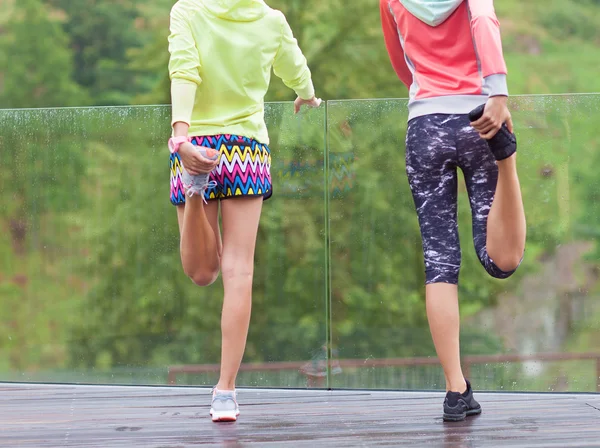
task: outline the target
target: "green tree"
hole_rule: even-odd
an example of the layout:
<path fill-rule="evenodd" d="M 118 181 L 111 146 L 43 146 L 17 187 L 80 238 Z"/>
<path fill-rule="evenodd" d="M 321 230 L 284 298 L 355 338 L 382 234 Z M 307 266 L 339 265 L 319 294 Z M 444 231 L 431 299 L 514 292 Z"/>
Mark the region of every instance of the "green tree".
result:
<path fill-rule="evenodd" d="M 4 108 L 19 107 L 74 106 L 86 100 L 81 91 L 71 79 L 73 65 L 66 35 L 62 30 L 60 23 L 50 17 L 49 10 L 38 0 L 21 0 L 16 5 L 0 37 L 0 103 Z"/>
<path fill-rule="evenodd" d="M 142 46 L 147 40 L 147 23 L 140 14 L 139 4 L 144 3 L 137 0 L 106 0 L 102 1 L 90 0 L 79 0 L 75 2 L 68 0 L 46 0 L 46 3 L 63 11 L 66 17 L 63 30 L 68 34 L 76 68 L 73 79 L 90 93 L 93 103 L 97 105 L 129 104 L 133 96 L 145 90 L 145 79 L 149 74 L 131 69 L 128 64 L 129 52 Z"/>
<path fill-rule="evenodd" d="M 0 371 L 77 367 L 109 368 L 214 362 L 219 358 L 219 313 L 222 299 L 220 287 L 196 288 L 180 271 L 176 218 L 168 199 L 165 142 L 169 132 L 169 109 L 137 108 L 6 111 L 0 112 L 0 229 L 0 317 L 0 348 L 8 354 L 0 364 Z M 275 196 L 265 206 L 257 249 L 253 317 L 245 361 L 305 359 L 326 340 L 325 289 L 325 216 L 324 189 L 328 189 L 332 277 L 332 340 L 344 357 L 433 355 L 423 304 L 423 265 L 416 217 L 404 171 L 403 153 L 406 112 L 404 101 L 333 102 L 319 110 L 293 117 L 289 104 L 268 105 L 266 112 L 272 139 Z M 44 0 L 6 0 L 0 3 L 0 103 L 4 108 L 55 105 L 170 102 L 167 69 L 168 11 L 175 0 Z M 594 129 L 599 100 L 568 97 L 516 100 L 512 111 L 519 132 L 521 177 L 528 216 L 528 248 L 520 273 L 506 283 L 487 278 L 472 249 L 468 203 L 461 188 L 459 217 L 465 261 L 461 281 L 461 310 L 464 318 L 492 305 L 501 292 L 526 285 L 519 280 L 541 260 L 551 257 L 554 247 L 577 238 L 595 242 L 600 232 L 596 165 L 599 141 Z M 404 97 L 407 93 L 391 69 L 382 39 L 377 5 L 369 1 L 267 0 L 284 11 L 308 59 L 319 95 L 324 98 Z M 600 90 L 595 71 L 581 69 L 598 61 L 596 16 L 592 0 L 568 0 L 573 13 L 565 13 L 564 2 L 506 0 L 496 5 L 503 27 L 511 93 Z M 463 348 L 474 354 L 501 351 L 501 336 L 464 326 Z M 274 78 L 267 100 L 293 100 L 294 94 Z M 330 177 L 325 185 L 324 131 L 327 122 Z M 594 347 L 583 337 L 580 348 Z M 572 25 L 585 16 L 581 30 Z M 558 31 L 562 19 L 569 27 Z"/>
<path fill-rule="evenodd" d="M 272 0 L 269 5 L 284 12 L 307 59 L 312 72 L 317 93 L 322 99 L 378 97 L 404 97 L 407 89 L 397 80 L 387 56 L 380 27 L 379 8 L 368 0 L 323 2 L 316 0 Z M 150 72 L 158 75 L 152 79 L 147 78 L 148 83 L 153 85 L 150 89 L 136 98 L 135 103 L 170 103 L 169 79 L 166 69 L 168 61 L 167 42 L 169 22 L 169 10 L 174 0 L 156 0 L 153 7 L 145 7 L 144 13 L 153 35 L 143 48 L 132 51 L 130 68 L 138 72 Z M 274 76 L 266 101 L 293 100 L 295 94 Z"/>

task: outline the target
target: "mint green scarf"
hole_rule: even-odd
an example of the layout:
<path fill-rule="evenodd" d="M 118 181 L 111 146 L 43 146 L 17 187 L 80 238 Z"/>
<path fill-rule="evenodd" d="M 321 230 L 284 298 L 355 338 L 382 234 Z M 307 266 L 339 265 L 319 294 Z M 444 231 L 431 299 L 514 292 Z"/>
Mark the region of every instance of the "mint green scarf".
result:
<path fill-rule="evenodd" d="M 465 0 L 400 0 L 404 7 L 413 15 L 430 26 L 434 27 L 439 25 L 445 21 L 460 5 Z"/>

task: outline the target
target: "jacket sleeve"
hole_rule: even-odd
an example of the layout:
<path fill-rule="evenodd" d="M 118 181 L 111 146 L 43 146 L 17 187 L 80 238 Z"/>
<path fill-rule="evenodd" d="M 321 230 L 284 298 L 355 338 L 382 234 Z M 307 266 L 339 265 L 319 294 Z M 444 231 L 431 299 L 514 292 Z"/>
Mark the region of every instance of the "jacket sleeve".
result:
<path fill-rule="evenodd" d="M 200 62 L 198 51 L 184 10 L 177 3 L 171 11 L 170 22 L 169 48 L 170 56 L 168 69 L 171 82 L 172 110 L 172 123 L 179 122 L 190 124 L 197 86 L 202 82 L 199 72 Z"/>
<path fill-rule="evenodd" d="M 484 79 L 484 91 L 491 96 L 508 96 L 507 79 L 506 81 L 507 69 L 503 55 L 499 21 L 496 16 L 493 3 L 493 0 L 468 0 L 468 4 L 470 13 L 470 25 L 478 56 L 481 65 L 482 75 Z"/>
<path fill-rule="evenodd" d="M 312 99 L 315 95 L 315 92 L 310 70 L 307 64 L 307 61 L 301 50 L 285 17 L 281 14 L 282 37 L 279 48 L 274 58 L 273 69 L 275 75 L 282 79 L 285 85 L 294 90 L 299 97 L 306 100 Z"/>
<path fill-rule="evenodd" d="M 397 28 L 397 24 L 389 5 L 389 0 L 380 0 L 380 11 L 382 26 L 386 48 L 393 68 L 399 78 L 408 89 L 413 81 L 413 76 L 407 65 L 403 48 L 401 44 Z"/>

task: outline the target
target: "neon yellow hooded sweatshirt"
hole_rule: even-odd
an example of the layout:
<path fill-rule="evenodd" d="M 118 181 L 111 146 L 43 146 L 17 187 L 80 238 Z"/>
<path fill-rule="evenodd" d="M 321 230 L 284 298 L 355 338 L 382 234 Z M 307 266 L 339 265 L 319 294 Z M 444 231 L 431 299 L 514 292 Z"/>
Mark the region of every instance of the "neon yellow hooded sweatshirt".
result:
<path fill-rule="evenodd" d="M 303 99 L 311 99 L 314 95 L 314 89 L 309 68 L 284 15 L 266 5 L 263 0 L 179 0 L 172 9 L 170 19 L 169 50 L 170 54 L 169 73 L 171 80 L 173 122 L 183 122 L 190 125 L 188 135 L 193 136 L 224 134 L 233 134 L 253 138 L 268 145 L 268 134 L 264 118 L 264 98 L 270 82 L 271 70 Z"/>

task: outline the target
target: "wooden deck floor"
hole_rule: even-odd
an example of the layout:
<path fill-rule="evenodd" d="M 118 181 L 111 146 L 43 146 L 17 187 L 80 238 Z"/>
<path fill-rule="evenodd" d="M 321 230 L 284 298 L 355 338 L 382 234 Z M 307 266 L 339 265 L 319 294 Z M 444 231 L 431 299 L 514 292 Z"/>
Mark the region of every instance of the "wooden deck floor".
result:
<path fill-rule="evenodd" d="M 242 413 L 237 423 L 213 424 L 208 417 L 210 390 L 197 388 L 72 386 L 0 384 L 0 447 L 124 447 L 175 448 L 207 445 L 233 447 L 253 446 L 279 446 L 302 447 L 338 446 L 342 447 L 369 446 L 500 447 L 600 447 L 600 395 L 520 394 L 476 394 L 484 409 L 482 415 L 460 423 L 442 423 L 441 416 L 442 393 L 338 391 L 239 390 L 239 398 Z"/>

